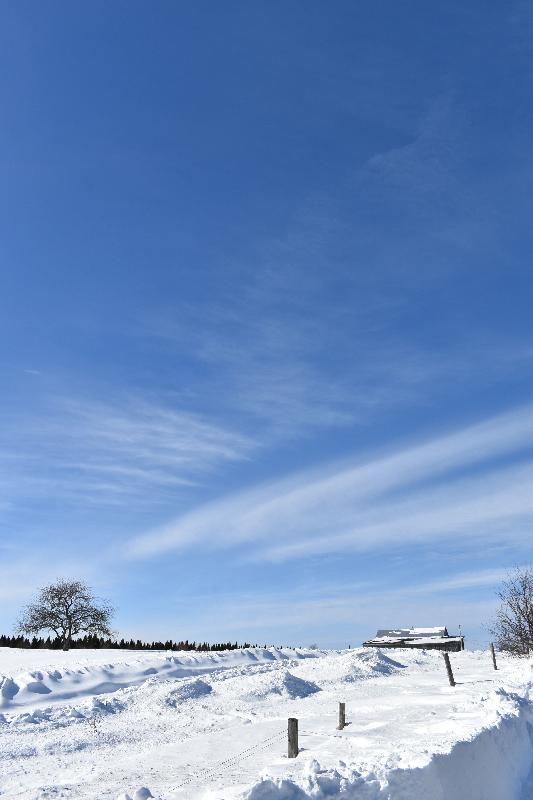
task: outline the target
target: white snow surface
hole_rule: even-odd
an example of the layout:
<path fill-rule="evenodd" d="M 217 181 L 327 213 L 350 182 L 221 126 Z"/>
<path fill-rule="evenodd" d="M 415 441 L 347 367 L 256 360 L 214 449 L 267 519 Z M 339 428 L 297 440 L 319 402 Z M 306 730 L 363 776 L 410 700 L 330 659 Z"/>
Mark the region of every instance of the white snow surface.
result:
<path fill-rule="evenodd" d="M 0 798 L 95 800 L 171 800 L 297 800 L 335 798 L 361 800 L 533 800 L 533 673 L 531 660 L 498 656 L 499 671 L 493 671 L 490 653 L 465 651 L 451 655 L 457 686 L 448 685 L 442 654 L 434 651 L 382 650 L 317 651 L 268 648 L 215 653 L 158 653 L 109 650 L 57 652 L 0 648 Z M 287 759 L 287 717 L 298 717 L 300 752 L 296 759 Z M 347 728 L 336 730 L 338 701 L 346 702 Z"/>

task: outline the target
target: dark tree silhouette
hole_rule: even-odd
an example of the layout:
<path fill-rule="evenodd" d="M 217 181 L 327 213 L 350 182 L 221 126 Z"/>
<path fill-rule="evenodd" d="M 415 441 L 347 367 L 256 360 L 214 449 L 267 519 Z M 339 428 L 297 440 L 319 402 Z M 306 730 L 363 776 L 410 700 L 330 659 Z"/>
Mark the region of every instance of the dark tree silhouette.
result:
<path fill-rule="evenodd" d="M 241 644 L 229 642 L 211 643 L 190 642 L 186 640 L 176 641 L 170 639 L 165 641 L 156 640 L 149 642 L 144 642 L 140 640 L 128 639 L 106 638 L 93 634 L 86 634 L 71 640 L 71 648 L 76 649 L 104 649 L 155 651 L 227 651 L 250 648 L 258 648 L 259 645 L 245 642 Z M 62 645 L 60 638 L 45 638 L 33 636 L 31 639 L 21 635 L 11 636 L 0 634 L 0 648 L 4 647 L 13 648 L 50 649 L 54 650 L 61 649 Z M 264 644 L 265 649 L 269 646 Z"/>
<path fill-rule="evenodd" d="M 533 568 L 517 568 L 503 583 L 501 588 L 497 593 L 501 603 L 496 615 L 496 619 L 490 629 L 494 636 L 499 649 L 519 655 L 527 655 L 533 648 Z"/>
<path fill-rule="evenodd" d="M 82 633 L 109 637 L 113 635 L 109 625 L 114 609 L 105 602 L 96 599 L 88 585 L 79 581 L 58 580 L 56 583 L 43 587 L 34 601 L 26 607 L 17 627 L 21 634 L 34 635 L 44 630 L 53 631 L 64 650 L 70 650 L 73 638 Z"/>

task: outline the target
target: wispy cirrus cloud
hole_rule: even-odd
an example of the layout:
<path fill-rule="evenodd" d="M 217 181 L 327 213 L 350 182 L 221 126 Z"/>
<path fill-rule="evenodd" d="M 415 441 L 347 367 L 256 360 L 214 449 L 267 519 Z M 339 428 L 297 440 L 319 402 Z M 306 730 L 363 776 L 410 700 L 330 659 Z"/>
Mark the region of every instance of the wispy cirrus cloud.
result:
<path fill-rule="evenodd" d="M 242 425 L 270 444 L 323 430 L 374 422 L 380 412 L 424 403 L 442 393 L 491 386 L 499 379 L 514 379 L 521 368 L 531 366 L 533 353 L 528 339 L 495 329 L 484 308 L 478 309 L 479 293 L 468 276 L 485 276 L 494 268 L 495 254 L 504 256 L 504 218 L 495 215 L 486 182 L 464 177 L 479 142 L 471 138 L 472 119 L 452 75 L 444 88 L 429 100 L 394 146 L 347 167 L 334 187 L 303 198 L 282 230 L 250 246 L 249 257 L 216 264 L 213 280 L 223 273 L 225 281 L 215 292 L 144 313 L 139 331 L 157 341 L 164 352 L 192 366 L 193 382 L 200 396 L 216 394 L 217 413 L 238 415 Z M 452 315 L 444 302 L 450 291 L 449 279 L 468 278 Z M 421 316 L 420 296 L 430 317 Z"/>
<path fill-rule="evenodd" d="M 467 620 L 467 645 L 478 646 L 480 642 L 471 640 L 468 635 L 474 628 L 476 636 L 481 637 L 483 628 L 493 616 L 497 601 L 494 591 L 508 573 L 502 569 L 482 569 L 482 570 L 448 574 L 435 581 L 403 583 L 400 578 L 391 587 L 391 581 L 377 575 L 367 582 L 323 583 L 319 585 L 300 584 L 293 590 L 285 589 L 280 599 L 279 592 L 239 593 L 234 596 L 230 592 L 217 598 L 217 612 L 227 622 L 228 630 L 247 633 L 260 639 L 275 634 L 301 637 L 303 631 L 313 630 L 318 639 L 357 644 L 383 625 L 425 625 L 444 624 L 449 626 L 451 632 L 457 632 L 457 626 Z M 202 611 L 206 597 L 191 597 L 186 600 L 188 612 L 205 635 L 211 635 L 212 619 Z"/>
<path fill-rule="evenodd" d="M 497 587 L 508 575 L 510 570 L 499 568 L 489 568 L 475 571 L 470 571 L 448 575 L 442 578 L 426 583 L 412 585 L 398 591 L 414 594 L 430 594 L 454 592 L 461 592 L 462 596 L 465 589 L 478 589 L 484 587 Z"/>
<path fill-rule="evenodd" d="M 173 497 L 180 487 L 189 487 L 203 481 L 210 472 L 223 464 L 245 460 L 258 444 L 253 439 L 200 414 L 136 396 L 106 402 L 63 398 L 50 402 L 47 410 L 34 417 L 13 415 L 1 438 L 2 450 L 0 457 L 0 486 L 6 502 L 23 497 L 37 498 L 48 497 L 80 503 L 141 503 L 148 498 L 154 504 Z"/>
<path fill-rule="evenodd" d="M 198 309 L 180 308 L 157 312 L 157 319 L 147 323 L 148 332 L 174 350 L 178 356 L 193 360 L 195 365 L 194 381 L 199 394 L 210 397 L 215 392 L 218 406 L 210 411 L 215 415 L 239 414 L 243 428 L 252 427 L 267 442 L 297 436 L 310 429 L 349 424 L 355 418 L 349 383 L 330 369 L 327 353 L 342 352 L 325 320 L 311 317 L 312 302 L 301 297 L 297 303 L 288 299 L 298 278 L 287 275 L 272 279 L 274 285 L 284 282 L 285 304 L 291 308 L 273 308 L 273 285 L 263 282 L 260 292 L 254 281 L 238 289 L 226 305 L 201 305 Z M 310 291 L 307 285 L 302 295 Z"/>
<path fill-rule="evenodd" d="M 533 351 L 529 343 L 498 340 L 483 332 L 470 331 L 468 341 L 447 341 L 443 348 L 407 340 L 396 332 L 397 317 L 406 313 L 406 297 L 358 293 L 357 280 L 347 281 L 339 295 L 329 297 L 327 275 L 313 278 L 293 301 L 292 294 L 303 277 L 293 274 L 272 277 L 272 283 L 262 280 L 260 290 L 255 283 L 240 287 L 225 306 L 202 305 L 195 309 L 177 308 L 158 312 L 157 318 L 147 323 L 147 331 L 178 357 L 184 356 L 195 364 L 194 385 L 201 400 L 216 398 L 216 406 L 208 409 L 213 418 L 238 418 L 241 430 L 253 430 L 256 437 L 267 447 L 325 429 L 363 427 L 391 409 L 423 405 L 442 390 L 480 385 L 491 386 L 498 380 L 512 380 L 533 363 Z M 274 309 L 274 287 L 285 296 L 282 306 Z M 326 297 L 328 302 L 318 304 L 314 294 Z"/>
<path fill-rule="evenodd" d="M 291 476 L 198 508 L 162 528 L 135 539 L 129 544 L 130 555 L 144 557 L 182 548 L 237 548 L 256 559 L 284 560 L 322 553 L 380 549 L 394 545 L 485 534 L 487 538 L 525 540 L 533 520 L 533 496 L 530 489 L 533 478 L 533 407 L 525 407 L 442 436 L 353 464 L 342 463 Z"/>

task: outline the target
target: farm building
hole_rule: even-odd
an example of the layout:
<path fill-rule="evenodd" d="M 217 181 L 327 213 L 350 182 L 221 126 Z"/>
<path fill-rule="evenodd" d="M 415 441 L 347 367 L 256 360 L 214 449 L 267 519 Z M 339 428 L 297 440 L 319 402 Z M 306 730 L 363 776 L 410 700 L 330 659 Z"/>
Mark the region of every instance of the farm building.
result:
<path fill-rule="evenodd" d="M 430 628 L 386 629 L 378 630 L 374 638 L 363 643 L 364 647 L 399 648 L 432 649 L 450 652 L 456 652 L 464 649 L 464 636 L 450 636 L 446 627 L 434 627 Z"/>

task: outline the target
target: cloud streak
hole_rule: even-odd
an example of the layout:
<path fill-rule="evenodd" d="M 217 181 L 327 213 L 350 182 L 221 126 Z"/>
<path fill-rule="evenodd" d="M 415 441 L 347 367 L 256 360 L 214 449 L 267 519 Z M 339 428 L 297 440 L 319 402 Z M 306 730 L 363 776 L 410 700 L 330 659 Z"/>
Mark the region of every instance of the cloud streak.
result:
<path fill-rule="evenodd" d="M 530 488 L 533 477 L 533 407 L 528 406 L 433 439 L 351 464 L 345 462 L 294 475 L 200 507 L 166 526 L 130 541 L 129 553 L 141 558 L 184 548 L 239 548 L 253 559 L 286 560 L 324 553 L 379 549 L 414 542 L 485 534 L 496 539 L 507 536 L 523 541 L 533 517 L 533 497 Z"/>
<path fill-rule="evenodd" d="M 101 504 L 141 502 L 149 496 L 152 503 L 174 497 L 179 488 L 192 486 L 205 479 L 206 475 L 224 464 L 246 460 L 257 445 L 252 438 L 209 420 L 205 416 L 147 400 L 133 397 L 112 402 L 81 401 L 73 398 L 58 401 L 37 420 L 17 420 L 5 428 L 0 459 L 0 485 L 7 501 L 14 498 L 29 497 L 38 498 L 52 495 L 63 500 Z"/>
<path fill-rule="evenodd" d="M 328 630 L 336 626 L 334 637 L 358 643 L 358 635 L 362 638 L 374 633 L 377 627 L 411 624 L 415 619 L 419 625 L 449 624 L 451 631 L 467 617 L 471 626 L 481 627 L 492 617 L 498 600 L 491 592 L 507 574 L 500 569 L 487 569 L 478 571 L 451 574 L 437 581 L 391 586 L 390 581 L 385 584 L 377 578 L 367 583 L 324 584 L 318 587 L 299 585 L 295 591 L 284 591 L 282 599 L 278 593 L 254 593 L 217 597 L 217 611 L 230 631 L 242 631 L 267 636 L 275 631 L 301 636 L 303 629 L 318 632 L 321 637 L 328 635 Z M 200 627 L 209 631 L 213 620 L 196 609 L 202 609 L 205 598 L 188 598 L 191 603 L 190 613 Z M 464 597 L 467 589 L 488 589 L 488 595 Z"/>

